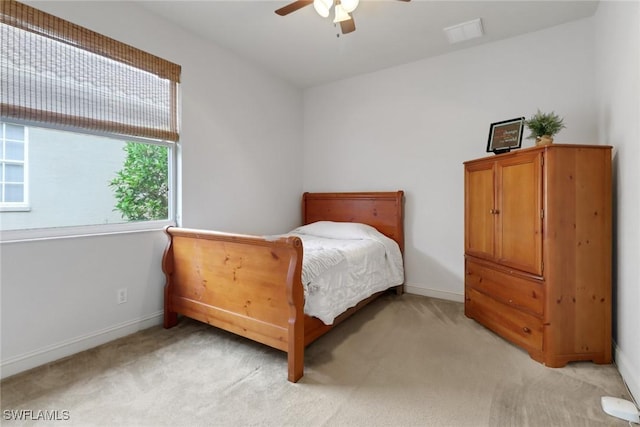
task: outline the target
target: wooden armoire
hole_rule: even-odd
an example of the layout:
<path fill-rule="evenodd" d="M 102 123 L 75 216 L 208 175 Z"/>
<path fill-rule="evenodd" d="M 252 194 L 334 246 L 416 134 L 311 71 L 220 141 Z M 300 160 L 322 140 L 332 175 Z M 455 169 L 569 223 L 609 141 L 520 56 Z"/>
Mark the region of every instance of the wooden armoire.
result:
<path fill-rule="evenodd" d="M 568 361 L 589 360 L 598 363 L 611 363 L 612 189 L 611 164 L 612 146 L 552 144 L 545 146 L 524 149 L 465 162 L 465 314 L 511 342 L 525 349 L 533 359 L 551 367 L 563 367 Z"/>

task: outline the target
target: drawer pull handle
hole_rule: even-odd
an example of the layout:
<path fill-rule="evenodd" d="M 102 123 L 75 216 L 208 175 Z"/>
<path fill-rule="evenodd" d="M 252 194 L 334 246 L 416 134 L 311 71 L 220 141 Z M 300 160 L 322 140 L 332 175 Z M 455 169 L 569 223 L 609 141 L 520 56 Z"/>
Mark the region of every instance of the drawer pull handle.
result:
<path fill-rule="evenodd" d="M 523 327 L 522 331 L 528 334 L 531 333 L 531 330 L 527 327 Z"/>

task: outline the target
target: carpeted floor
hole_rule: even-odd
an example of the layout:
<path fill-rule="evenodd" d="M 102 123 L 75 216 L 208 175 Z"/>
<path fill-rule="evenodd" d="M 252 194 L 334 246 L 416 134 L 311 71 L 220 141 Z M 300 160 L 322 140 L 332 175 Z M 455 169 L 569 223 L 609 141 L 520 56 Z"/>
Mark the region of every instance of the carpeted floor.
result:
<path fill-rule="evenodd" d="M 2 425 L 111 426 L 548 426 L 629 426 L 626 422 L 603 413 L 599 397 L 606 395 L 631 399 L 615 366 L 579 362 L 560 369 L 547 368 L 531 360 L 527 354 L 464 316 L 462 304 L 406 294 L 384 296 L 308 347 L 305 356 L 305 375 L 297 385 L 286 381 L 286 354 L 186 318 L 170 331 L 157 326 L 102 346 L 10 378 L 1 383 Z M 7 415 L 18 410 L 55 411 L 60 421 L 15 422 Z"/>

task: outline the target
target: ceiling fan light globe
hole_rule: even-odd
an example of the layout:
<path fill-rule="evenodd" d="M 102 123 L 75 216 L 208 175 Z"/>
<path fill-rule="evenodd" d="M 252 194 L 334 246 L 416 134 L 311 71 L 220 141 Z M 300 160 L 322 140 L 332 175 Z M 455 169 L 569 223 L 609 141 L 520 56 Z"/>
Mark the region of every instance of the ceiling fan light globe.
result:
<path fill-rule="evenodd" d="M 321 16 L 325 18 L 329 16 L 329 12 L 333 2 L 332 0 L 314 0 L 313 5 L 317 13 Z"/>
<path fill-rule="evenodd" d="M 354 11 L 357 8 L 359 4 L 359 0 L 341 0 L 340 4 L 341 2 L 342 7 L 346 13 L 350 13 Z"/>
<path fill-rule="evenodd" d="M 335 7 L 335 17 L 333 23 L 337 23 L 345 21 L 352 19 L 350 15 L 345 11 L 341 4 L 337 4 Z"/>

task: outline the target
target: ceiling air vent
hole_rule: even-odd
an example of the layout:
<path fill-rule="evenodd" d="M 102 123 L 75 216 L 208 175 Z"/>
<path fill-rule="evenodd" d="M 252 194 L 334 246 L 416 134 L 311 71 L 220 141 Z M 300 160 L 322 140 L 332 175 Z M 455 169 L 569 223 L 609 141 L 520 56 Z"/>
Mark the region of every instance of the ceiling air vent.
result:
<path fill-rule="evenodd" d="M 450 43 L 452 44 L 483 36 L 483 29 L 480 17 L 475 19 L 470 21 L 447 27 L 443 29 Z"/>

